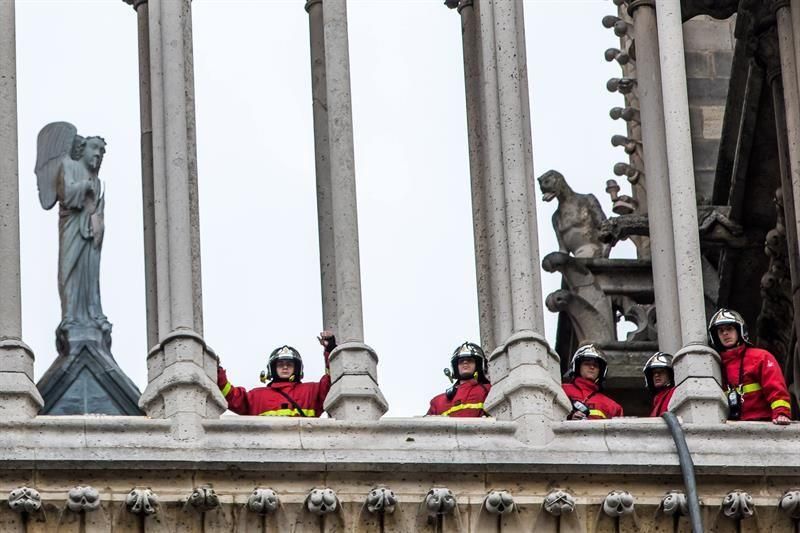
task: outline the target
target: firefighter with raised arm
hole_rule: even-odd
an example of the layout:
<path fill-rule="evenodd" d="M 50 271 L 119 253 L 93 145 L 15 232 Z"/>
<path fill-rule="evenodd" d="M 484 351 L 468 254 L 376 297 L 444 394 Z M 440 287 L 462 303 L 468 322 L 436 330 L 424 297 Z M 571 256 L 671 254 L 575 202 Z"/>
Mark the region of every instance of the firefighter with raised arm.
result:
<path fill-rule="evenodd" d="M 570 382 L 562 384 L 563 388 L 572 403 L 572 410 L 568 416 L 568 420 L 601 419 L 623 416 L 623 408 L 609 397 L 601 392 L 607 375 L 607 362 L 604 354 L 599 348 L 592 344 L 588 344 L 578 348 L 571 360 L 569 372 Z"/>
<path fill-rule="evenodd" d="M 484 410 L 484 401 L 491 387 L 487 375 L 487 361 L 484 353 L 480 346 L 469 342 L 464 342 L 452 353 L 450 369 L 445 369 L 445 374 L 451 379 L 456 381 L 447 391 L 434 397 L 430 402 L 430 406 L 426 415 L 433 415 L 453 417 L 477 417 L 488 416 Z"/>
<path fill-rule="evenodd" d="M 771 421 L 778 425 L 786 425 L 790 423 L 791 410 L 790 397 L 781 368 L 774 356 L 768 351 L 754 347 L 750 342 L 746 323 L 738 312 L 724 308 L 717 311 L 711 318 L 708 328 L 709 339 L 712 346 L 721 354 L 723 385 L 729 406 L 729 420 L 754 421 Z"/>
<path fill-rule="evenodd" d="M 651 410 L 649 416 L 654 417 L 660 416 L 668 410 L 669 403 L 675 390 L 674 383 L 674 373 L 672 363 L 673 355 L 662 352 L 657 352 L 649 358 L 643 368 L 646 387 L 652 397 Z"/>
<path fill-rule="evenodd" d="M 243 415 L 303 417 L 318 417 L 322 414 L 324 401 L 331 386 L 329 371 L 329 355 L 336 346 L 335 336 L 330 332 L 324 330 L 317 339 L 324 348 L 325 374 L 318 382 L 303 382 L 303 362 L 299 352 L 291 346 L 285 345 L 274 349 L 268 358 L 267 369 L 261 373 L 261 380 L 267 386 L 255 388 L 249 391 L 242 387 L 234 387 L 229 381 L 224 368 L 218 366 L 218 385 L 228 404 L 228 408 L 235 413 Z"/>

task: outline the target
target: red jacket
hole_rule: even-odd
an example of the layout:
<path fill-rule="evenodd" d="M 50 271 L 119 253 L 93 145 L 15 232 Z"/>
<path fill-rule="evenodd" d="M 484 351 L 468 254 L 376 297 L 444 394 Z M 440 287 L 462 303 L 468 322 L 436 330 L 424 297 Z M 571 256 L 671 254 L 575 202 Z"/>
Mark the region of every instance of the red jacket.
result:
<path fill-rule="evenodd" d="M 723 377 L 726 387 L 732 387 L 743 386 L 743 399 L 741 420 L 745 421 L 772 420 L 781 414 L 791 418 L 791 409 L 790 398 L 780 366 L 772 354 L 765 350 L 743 344 L 720 353 L 723 367 Z M 740 367 L 743 363 L 743 378 L 740 384 Z"/>
<path fill-rule="evenodd" d="M 668 407 L 675 390 L 674 386 L 662 387 L 653 397 L 652 402 L 651 411 L 649 415 L 651 417 L 658 417 L 669 410 Z"/>
<path fill-rule="evenodd" d="M 465 382 L 459 382 L 452 400 L 448 400 L 446 393 L 439 394 L 430 401 L 430 405 L 427 415 L 435 415 L 453 417 L 478 417 L 487 416 L 483 408 L 485 399 L 491 387 L 490 384 L 479 383 L 475 380 L 470 380 Z"/>
<path fill-rule="evenodd" d="M 591 410 L 588 419 L 604 419 L 623 416 L 623 408 L 613 400 L 599 391 L 599 385 L 587 379 L 580 377 L 575 377 L 571 383 L 566 383 L 562 385 L 564 390 L 571 401 L 579 401 L 586 405 Z"/>
<path fill-rule="evenodd" d="M 234 387 L 228 380 L 224 369 L 219 366 L 218 375 L 218 385 L 228 403 L 228 408 L 235 413 L 242 415 L 277 416 L 302 416 L 291 402 L 278 391 L 282 391 L 298 405 L 307 417 L 318 417 L 322 414 L 324 401 L 331 386 L 331 381 L 327 371 L 328 353 L 325 353 L 326 367 L 326 373 L 319 382 L 281 382 L 273 381 L 264 387 L 259 387 L 248 391 L 243 387 Z"/>

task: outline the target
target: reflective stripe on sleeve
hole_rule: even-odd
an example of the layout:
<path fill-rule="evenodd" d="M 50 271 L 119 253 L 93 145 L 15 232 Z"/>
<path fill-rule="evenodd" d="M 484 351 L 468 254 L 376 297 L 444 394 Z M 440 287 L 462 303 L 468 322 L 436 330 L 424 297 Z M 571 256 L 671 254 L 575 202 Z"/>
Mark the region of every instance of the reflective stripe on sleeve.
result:
<path fill-rule="evenodd" d="M 758 391 L 762 389 L 761 385 L 758 383 L 752 383 L 750 384 L 745 384 L 742 388 L 742 394 L 746 394 Z"/>
<path fill-rule="evenodd" d="M 770 405 L 771 409 L 773 410 L 780 407 L 784 407 L 788 409 L 792 409 L 790 403 L 784 400 L 774 400 Z"/>
<path fill-rule="evenodd" d="M 300 412 L 296 409 L 280 409 L 276 410 L 266 411 L 259 414 L 259 416 L 285 416 L 289 417 L 294 416 L 300 416 Z M 302 409 L 303 414 L 308 417 L 315 417 L 315 409 Z"/>
<path fill-rule="evenodd" d="M 230 382 L 228 382 L 222 389 L 221 391 L 223 396 L 226 398 L 232 388 L 232 386 Z"/>
<path fill-rule="evenodd" d="M 600 410 L 596 409 L 590 409 L 589 416 L 596 416 L 604 419 L 608 418 L 604 412 Z"/>
<path fill-rule="evenodd" d="M 478 409 L 482 410 L 484 405 L 482 402 L 480 403 L 462 404 L 454 406 L 440 414 L 443 416 L 448 416 L 452 413 L 466 409 Z"/>

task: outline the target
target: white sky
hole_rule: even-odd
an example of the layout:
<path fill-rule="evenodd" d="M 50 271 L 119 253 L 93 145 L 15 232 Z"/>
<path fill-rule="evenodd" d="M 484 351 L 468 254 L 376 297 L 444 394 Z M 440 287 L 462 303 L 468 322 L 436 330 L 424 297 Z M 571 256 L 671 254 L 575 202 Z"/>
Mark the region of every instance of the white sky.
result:
<path fill-rule="evenodd" d="M 464 340 L 478 340 L 478 328 L 459 16 L 436 0 L 350 0 L 349 23 L 365 339 L 380 355 L 379 380 L 393 417 L 423 414 L 431 397 L 449 386 L 442 372 L 454 347 Z M 255 387 L 267 355 L 276 345 L 290 343 L 304 354 L 307 381 L 322 374 L 322 359 L 316 339 L 321 320 L 307 14 L 302 0 L 194 0 L 193 6 L 205 339 L 218 353 L 234 384 Z M 57 285 L 57 214 L 39 206 L 34 173 L 37 133 L 44 124 L 62 119 L 74 123 L 83 135 L 103 135 L 109 144 L 100 177 L 106 182 L 106 232 L 101 270 L 103 307 L 113 326 L 113 352 L 122 369 L 144 390 L 147 381 L 139 133 L 136 13 L 120 0 L 17 0 L 17 32 L 23 311 L 23 337 L 36 353 L 37 380 L 55 358 L 54 331 L 60 319 Z M 594 193 L 610 215 L 605 185 L 614 163 L 626 159 L 621 149 L 610 147 L 610 135 L 625 132 L 624 123 L 609 119 L 607 110 L 623 101 L 605 90 L 606 79 L 621 75 L 618 65 L 604 62 L 603 51 L 619 42 L 599 21 L 617 8 L 604 0 L 530 0 L 525 2 L 536 176 L 553 167 L 563 172 L 576 191 Z M 550 220 L 555 204 L 544 204 L 537 193 L 540 257 L 557 248 Z M 559 287 L 561 276 L 543 274 L 543 297 Z M 554 342 L 556 317 L 545 309 L 547 339 Z M 632 249 L 622 245 L 612 255 L 619 256 Z"/>

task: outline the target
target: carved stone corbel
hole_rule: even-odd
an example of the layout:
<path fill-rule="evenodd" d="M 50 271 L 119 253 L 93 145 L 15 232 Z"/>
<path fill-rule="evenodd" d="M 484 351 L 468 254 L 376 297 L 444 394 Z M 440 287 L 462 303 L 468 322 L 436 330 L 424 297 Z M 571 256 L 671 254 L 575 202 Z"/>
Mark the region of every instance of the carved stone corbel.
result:
<path fill-rule="evenodd" d="M 574 512 L 576 503 L 574 497 L 566 491 L 559 489 L 555 489 L 548 493 L 543 502 L 543 506 L 545 511 L 554 516 L 562 516 Z"/>
<path fill-rule="evenodd" d="M 380 513 L 390 514 L 394 512 L 397 504 L 397 499 L 393 491 L 385 487 L 376 487 L 370 491 L 366 499 L 366 507 L 369 512 L 375 514 L 382 514 Z"/>
<path fill-rule="evenodd" d="M 68 492 L 68 496 L 66 504 L 68 510 L 76 513 L 83 512 L 91 512 L 97 510 L 100 506 L 100 496 L 98 491 L 94 488 L 90 486 L 76 486 Z"/>
<path fill-rule="evenodd" d="M 456 499 L 453 493 L 449 488 L 431 488 L 425 498 L 425 505 L 429 515 L 433 516 L 440 515 L 447 515 L 452 514 L 456 506 Z"/>
<path fill-rule="evenodd" d="M 136 487 L 130 491 L 126 498 L 126 509 L 132 514 L 144 516 L 156 514 L 159 505 L 157 496 L 150 488 Z"/>
<path fill-rule="evenodd" d="M 635 499 L 628 491 L 618 490 L 614 490 L 607 495 L 603 502 L 602 508 L 604 513 L 608 516 L 614 518 L 633 513 L 634 509 Z"/>
<path fill-rule="evenodd" d="M 35 489 L 24 486 L 11 490 L 8 499 L 8 505 L 14 512 L 33 514 L 40 510 L 42 505 L 40 493 Z"/>
<path fill-rule="evenodd" d="M 788 516 L 793 520 L 800 520 L 800 489 L 788 489 L 783 495 L 779 503 L 779 508 Z"/>
<path fill-rule="evenodd" d="M 220 504 L 219 499 L 212 487 L 208 486 L 202 486 L 194 489 L 187 500 L 186 505 L 191 507 L 198 512 L 207 512 L 216 509 Z"/>
<path fill-rule="evenodd" d="M 261 515 L 265 515 L 273 513 L 279 508 L 279 499 L 276 492 L 272 489 L 268 488 L 256 488 L 248 498 L 247 507 L 248 511 Z"/>
<path fill-rule="evenodd" d="M 487 512 L 491 514 L 498 515 L 508 514 L 514 511 L 515 507 L 513 496 L 509 491 L 503 490 L 496 490 L 490 492 L 486 497 L 484 501 L 484 506 Z"/>
<path fill-rule="evenodd" d="M 339 504 L 336 494 L 331 488 L 314 488 L 309 494 L 306 499 L 306 507 L 310 513 L 321 516 L 327 514 L 337 511 Z"/>
<path fill-rule="evenodd" d="M 736 520 L 746 519 L 752 517 L 754 513 L 754 503 L 752 497 L 747 492 L 740 490 L 732 490 L 724 498 L 722 502 L 722 508 L 723 514 L 729 518 Z"/>
<path fill-rule="evenodd" d="M 664 497 L 661 504 L 661 508 L 664 513 L 669 516 L 688 516 L 688 504 L 685 492 L 673 490 L 668 492 Z"/>

